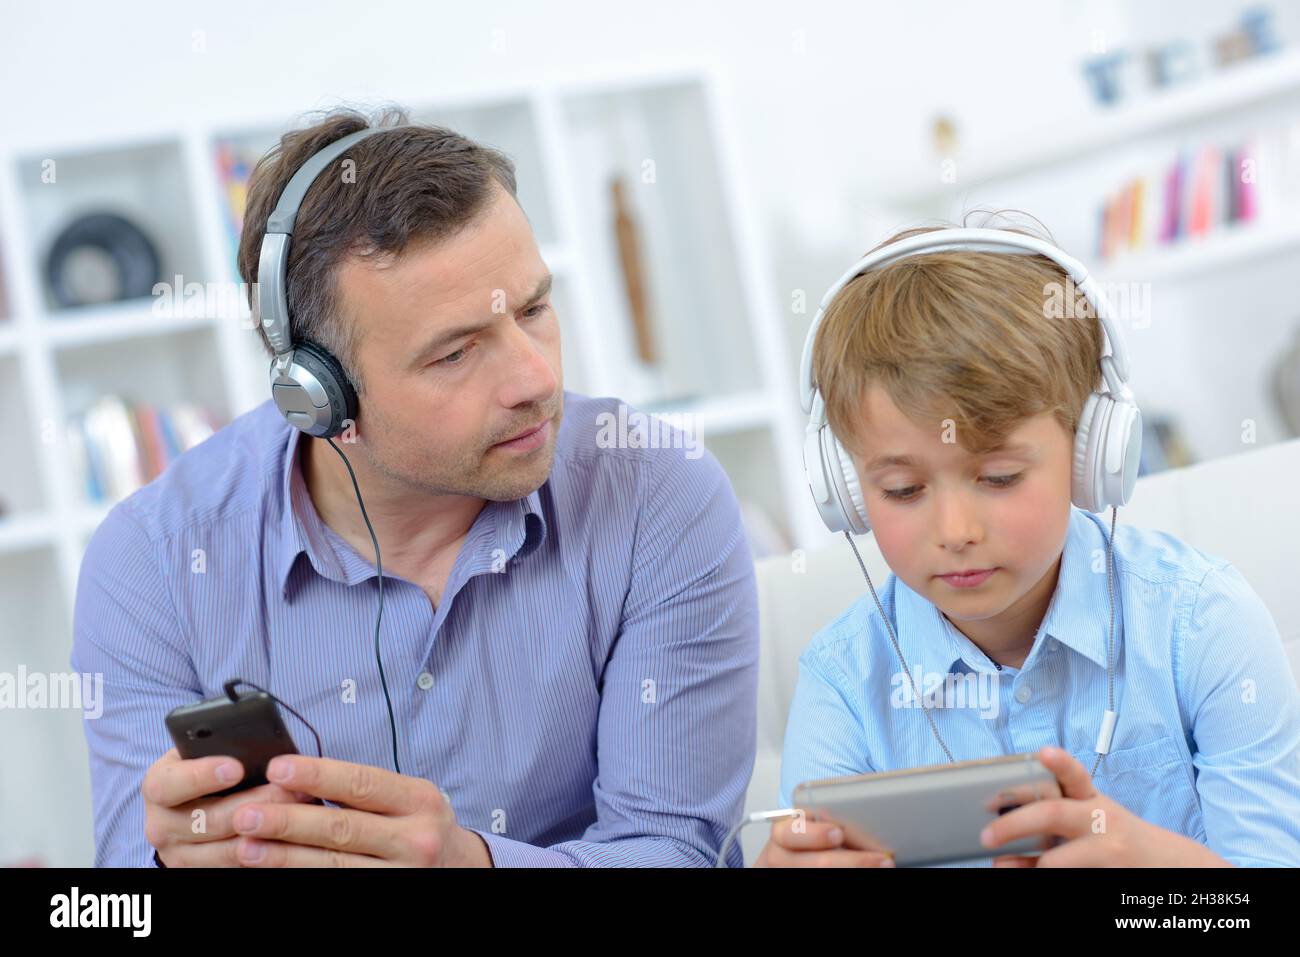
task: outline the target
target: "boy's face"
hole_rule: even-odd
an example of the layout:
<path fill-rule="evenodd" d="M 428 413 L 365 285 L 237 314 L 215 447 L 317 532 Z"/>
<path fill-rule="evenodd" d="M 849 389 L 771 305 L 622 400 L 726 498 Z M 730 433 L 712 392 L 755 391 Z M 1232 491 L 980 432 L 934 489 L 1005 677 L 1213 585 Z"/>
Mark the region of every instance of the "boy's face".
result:
<path fill-rule="evenodd" d="M 865 419 L 860 429 L 862 457 L 854 456 L 872 529 L 885 560 L 898 578 L 941 610 L 961 631 L 983 648 L 1014 648 L 1033 636 L 1050 600 L 1069 523 L 1073 440 L 1049 412 L 1026 420 L 1008 436 L 1004 451 L 974 457 L 961 446 L 953 429 L 923 429 L 904 416 L 881 387 L 873 385 L 864 400 Z M 951 572 L 995 568 L 981 584 L 961 589 L 939 577 Z M 913 464 L 887 463 L 883 458 L 911 456 Z"/>

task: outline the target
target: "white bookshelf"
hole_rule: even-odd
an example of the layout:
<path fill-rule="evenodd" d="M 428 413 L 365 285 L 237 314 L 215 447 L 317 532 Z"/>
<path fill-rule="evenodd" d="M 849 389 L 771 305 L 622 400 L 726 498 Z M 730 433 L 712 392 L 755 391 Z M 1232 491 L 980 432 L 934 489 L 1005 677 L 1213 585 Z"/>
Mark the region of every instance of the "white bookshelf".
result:
<path fill-rule="evenodd" d="M 959 150 L 955 158 L 960 177 L 955 184 L 939 181 L 939 161 L 894 193 L 899 205 L 922 206 L 942 201 L 973 184 L 1002 182 L 1091 160 L 1126 147 L 1134 141 L 1211 125 L 1242 110 L 1252 110 L 1263 104 L 1285 106 L 1300 100 L 1300 52 L 1280 51 L 1165 89 L 1136 94 L 1132 102 L 1112 107 L 1099 107 L 1082 116 L 1070 114 L 1051 117 L 1049 134 L 964 157 Z"/>
<path fill-rule="evenodd" d="M 792 410 L 794 357 L 787 355 L 759 236 L 740 193 L 744 181 L 728 124 L 725 81 L 710 70 L 685 70 L 486 91 L 467 98 L 406 103 L 417 120 L 443 123 L 508 152 L 517 163 L 520 199 L 556 280 L 554 297 L 562 328 L 566 387 L 589 395 L 615 395 L 650 412 L 696 414 L 704 441 L 726 468 L 748 512 L 758 508 L 794 545 L 813 540 L 814 527 L 799 457 L 802 424 Z M 0 254 L 8 302 L 0 303 L 0 435 L 4 450 L 0 498 L 9 510 L 0 521 L 0 670 L 67 670 L 77 573 L 86 541 L 113 503 L 87 500 L 82 475 L 74 474 L 64 424 L 105 392 L 161 406 L 184 400 L 202 402 L 226 422 L 266 400 L 266 361 L 256 333 L 234 316 L 158 317 L 150 298 L 75 309 L 57 309 L 42 280 L 43 253 L 70 215 L 100 207 L 120 210 L 144 227 L 161 251 L 163 280 L 237 281 L 216 161 L 216 143 L 226 139 L 262 153 L 295 118 L 234 114 L 175 129 L 134 130 L 119 141 L 0 145 Z M 91 858 L 91 817 L 79 713 L 0 713 L 0 749 L 31 774 L 0 776 L 0 819 L 32 821 L 31 829 L 0 829 L 0 864 L 38 853 L 49 864 L 86 864 Z M 642 237 L 661 362 L 653 369 L 637 362 L 616 266 L 605 178 L 613 171 L 625 172 Z M 657 164 L 654 184 L 637 182 L 645 157 Z M 47 158 L 56 161 L 57 183 L 43 183 L 39 171 Z M 43 796 L 56 791 L 67 796 L 49 805 Z"/>
<path fill-rule="evenodd" d="M 1228 227 L 1201 237 L 1189 237 L 1170 249 L 1120 254 L 1102 264 L 1096 271 L 1102 281 L 1119 281 L 1124 277 L 1139 276 L 1148 281 L 1172 281 L 1202 277 L 1208 274 L 1232 269 L 1253 261 L 1290 256 L 1292 264 L 1300 266 L 1300 222 L 1284 220 L 1276 223 L 1253 224 Z"/>
<path fill-rule="evenodd" d="M 1255 444 L 1264 445 L 1291 438 L 1273 397 L 1273 366 L 1300 326 L 1300 310 L 1289 291 L 1300 268 L 1300 178 L 1281 191 L 1282 200 L 1251 221 L 1216 225 L 1203 235 L 1189 235 L 1100 258 L 1095 247 L 1100 203 L 1128 180 L 1166 167 L 1177 154 L 1192 155 L 1204 144 L 1233 145 L 1264 130 L 1300 128 L 1300 52 L 1285 50 L 1111 107 L 1099 107 L 1080 115 L 1043 117 L 1042 125 L 982 151 L 970 144 L 955 151 L 955 177 L 946 182 L 940 156 L 891 193 L 876 199 L 883 239 L 893 228 L 932 220 L 959 221 L 964 213 L 978 209 L 1025 211 L 1040 219 L 1064 248 L 1084 261 L 1103 284 L 1140 285 L 1149 293 L 1150 316 L 1126 318 L 1122 323 L 1133 360 L 1133 386 L 1147 420 L 1159 415 L 1177 421 L 1197 461 L 1244 452 L 1243 423 L 1256 423 Z M 1156 193 L 1146 200 L 1158 208 L 1164 197 Z"/>

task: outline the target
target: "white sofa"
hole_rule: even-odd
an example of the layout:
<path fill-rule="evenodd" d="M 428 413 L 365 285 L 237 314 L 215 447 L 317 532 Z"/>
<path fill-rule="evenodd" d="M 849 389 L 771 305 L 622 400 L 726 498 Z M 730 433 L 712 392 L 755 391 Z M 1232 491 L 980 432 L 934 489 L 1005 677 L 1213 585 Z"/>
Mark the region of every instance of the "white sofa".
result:
<path fill-rule="evenodd" d="M 1162 530 L 1236 565 L 1268 606 L 1278 626 L 1298 681 L 1300 672 L 1300 438 L 1183 469 L 1139 478 L 1131 505 L 1119 510 L 1118 523 Z M 848 544 L 840 536 L 823 547 L 807 552 L 800 573 L 789 555 L 757 562 L 761 633 L 757 757 L 746 800 L 746 813 L 777 806 L 780 760 L 788 710 L 797 679 L 797 658 L 815 633 L 861 596 L 869 594 Z M 871 535 L 857 539 L 863 558 L 878 592 L 890 573 Z M 751 864 L 766 841 L 768 826 L 754 823 L 741 834 L 747 864 Z M 1103 513 L 1109 528 L 1109 510 Z"/>

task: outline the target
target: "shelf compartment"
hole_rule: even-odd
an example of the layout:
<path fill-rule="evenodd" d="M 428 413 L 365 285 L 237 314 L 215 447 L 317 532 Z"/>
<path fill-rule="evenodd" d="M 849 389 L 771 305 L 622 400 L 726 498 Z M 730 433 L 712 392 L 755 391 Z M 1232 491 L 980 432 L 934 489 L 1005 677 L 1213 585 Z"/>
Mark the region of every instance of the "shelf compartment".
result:
<path fill-rule="evenodd" d="M 747 300 L 736 255 L 705 88 L 700 82 L 688 81 L 625 91 L 569 94 L 560 103 L 569 168 L 560 172 L 569 179 L 577 219 L 575 252 L 591 288 L 602 327 L 607 333 L 602 359 L 618 371 L 609 380 L 619 382 L 623 397 L 632 405 L 695 400 L 756 389 L 761 380 L 746 311 Z M 645 363 L 638 353 L 615 228 L 616 209 L 611 185 L 614 178 L 623 182 L 625 201 L 634 222 L 656 360 Z"/>
<path fill-rule="evenodd" d="M 64 313 L 45 282 L 45 259 L 57 236 L 75 217 L 94 212 L 114 212 L 132 221 L 148 236 L 159 257 L 159 281 L 172 282 L 179 273 L 187 282 L 202 278 L 202 260 L 193 211 L 193 191 L 187 177 L 181 144 L 174 139 L 108 149 L 79 151 L 45 156 L 28 155 L 18 160 L 18 182 L 29 243 L 26 251 L 45 307 L 52 313 Z M 54 181 L 46 181 L 52 171 Z M 146 296 L 137 301 L 150 302 Z"/>
<path fill-rule="evenodd" d="M 214 419 L 211 428 L 229 421 L 229 406 L 218 361 L 214 361 L 216 350 L 214 329 L 201 329 L 154 337 L 140 342 L 117 342 L 64 349 L 56 357 L 56 369 L 69 427 L 107 396 L 116 396 L 129 405 L 141 404 L 170 409 L 189 403 L 208 411 Z M 75 471 L 77 501 L 89 501 L 87 454 L 80 443 L 69 438 L 68 467 Z M 117 437 L 123 447 L 120 453 L 103 453 L 115 459 L 128 455 L 127 448 L 139 448 L 139 441 L 123 430 Z M 120 494 L 107 494 L 109 503 L 129 491 L 122 483 L 131 484 L 123 477 L 108 484 Z M 188 446 L 183 433 L 174 437 L 181 447 Z M 101 477 L 119 472 L 101 467 Z"/>
<path fill-rule="evenodd" d="M 45 484 L 41 477 L 39 446 L 42 436 L 42 424 L 38 417 L 39 410 L 29 408 L 25 379 L 17 356 L 0 356 L 0 435 L 8 437 L 2 454 L 7 465 L 0 471 L 0 501 L 4 506 L 6 515 L 51 507 L 52 503 L 46 500 Z"/>

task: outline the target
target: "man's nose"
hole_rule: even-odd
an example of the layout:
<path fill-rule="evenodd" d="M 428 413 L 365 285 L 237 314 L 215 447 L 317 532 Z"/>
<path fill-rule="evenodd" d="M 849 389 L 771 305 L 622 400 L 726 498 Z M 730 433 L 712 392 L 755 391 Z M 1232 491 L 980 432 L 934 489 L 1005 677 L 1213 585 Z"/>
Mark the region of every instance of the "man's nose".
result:
<path fill-rule="evenodd" d="M 516 327 L 512 333 L 504 373 L 504 395 L 503 404 L 510 407 L 532 403 L 546 404 L 555 394 L 559 381 L 540 345 L 522 329 Z"/>

